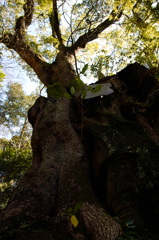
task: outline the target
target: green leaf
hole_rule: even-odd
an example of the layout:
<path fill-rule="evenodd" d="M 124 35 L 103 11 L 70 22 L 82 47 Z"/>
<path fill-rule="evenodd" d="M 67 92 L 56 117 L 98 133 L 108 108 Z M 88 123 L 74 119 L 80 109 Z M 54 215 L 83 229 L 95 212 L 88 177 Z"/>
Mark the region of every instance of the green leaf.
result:
<path fill-rule="evenodd" d="M 6 75 L 2 72 L 1 71 L 0 69 L 0 82 L 2 82 L 5 76 Z"/>
<path fill-rule="evenodd" d="M 74 210 L 70 207 L 67 211 L 68 213 L 72 213 L 73 211 Z"/>
<path fill-rule="evenodd" d="M 47 37 L 44 39 L 44 44 L 50 43 L 51 45 L 55 40 L 58 41 L 56 39 L 51 36 Z"/>
<path fill-rule="evenodd" d="M 49 85 L 47 88 L 47 92 L 48 96 L 52 97 L 56 99 L 56 98 L 58 99 L 62 97 L 64 93 L 65 90 L 64 89 L 63 85 L 61 83 L 57 82 L 52 85 Z"/>
<path fill-rule="evenodd" d="M 82 202 L 78 202 L 75 206 L 73 213 L 77 212 L 81 207 L 82 206 Z"/>
<path fill-rule="evenodd" d="M 77 78 L 77 82 L 79 86 L 83 87 L 84 85 L 83 81 L 81 79 Z"/>
<path fill-rule="evenodd" d="M 95 93 L 101 90 L 102 86 L 101 83 L 100 85 L 97 85 L 94 90 L 91 86 L 88 86 L 89 91 L 93 93 Z"/>
<path fill-rule="evenodd" d="M 81 97 L 82 101 L 83 100 L 86 98 L 87 94 L 87 92 L 85 88 L 82 92 Z"/>
<path fill-rule="evenodd" d="M 90 86 L 88 86 L 88 88 L 90 92 L 94 93 L 94 89 Z"/>
<path fill-rule="evenodd" d="M 67 99 L 72 99 L 72 97 L 69 93 L 65 92 L 64 95 Z"/>
<path fill-rule="evenodd" d="M 101 84 L 99 85 L 97 85 L 94 90 L 94 94 L 95 93 L 101 90 L 102 86 Z"/>
<path fill-rule="evenodd" d="M 75 228 L 77 227 L 78 223 L 78 221 L 75 215 L 72 215 L 71 218 L 71 222 Z"/>
<path fill-rule="evenodd" d="M 74 95 L 75 93 L 75 88 L 72 86 L 70 89 L 71 95 Z"/>
<path fill-rule="evenodd" d="M 87 65 L 86 63 L 82 69 L 81 73 L 84 74 L 86 71 L 88 67 L 88 63 Z"/>

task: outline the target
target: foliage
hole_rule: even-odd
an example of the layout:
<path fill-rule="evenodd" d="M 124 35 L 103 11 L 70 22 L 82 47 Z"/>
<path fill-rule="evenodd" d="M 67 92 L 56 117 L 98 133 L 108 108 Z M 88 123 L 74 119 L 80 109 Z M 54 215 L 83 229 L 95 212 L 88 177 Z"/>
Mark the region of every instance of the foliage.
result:
<path fill-rule="evenodd" d="M 86 65 L 85 62 L 89 62 L 89 77 L 92 73 L 96 79 L 97 75 L 97 72 L 102 70 L 105 75 L 110 75 L 126 66 L 129 63 L 136 61 L 158 72 L 158 55 L 159 51 L 158 40 L 159 36 L 158 32 L 159 28 L 159 4 L 156 0 L 138 1 L 133 0 L 123 1 L 110 0 L 104 1 L 103 0 L 97 1 L 84 0 L 75 2 L 71 5 L 68 1 L 57 1 L 61 32 L 62 32 L 64 43 L 66 46 L 70 46 L 78 39 L 80 35 L 84 34 L 88 31 L 92 30 L 107 18 L 112 16 L 109 14 L 113 11 L 115 12 L 122 11 L 122 16 L 118 22 L 104 31 L 98 36 L 98 40 L 93 42 L 88 43 L 85 49 L 77 55 L 78 68 L 82 69 Z M 33 23 L 26 31 L 26 40 L 29 46 L 36 52 L 41 55 L 49 62 L 53 61 L 58 51 L 58 39 L 53 33 L 54 29 L 51 25 L 52 4 L 52 0 L 39 0 L 35 2 Z M 14 33 L 15 31 L 15 22 L 19 16 L 24 14 L 23 8 L 24 0 L 18 0 L 11 1 L 7 0 L 1 3 L 1 36 L 3 36 L 3 31 Z M 27 71 L 33 73 L 31 69 L 26 66 L 19 56 L 14 53 L 16 59 Z"/>
<path fill-rule="evenodd" d="M 88 86 L 89 91 L 93 93 L 95 93 L 101 90 L 102 86 L 103 85 L 97 85 L 94 90 L 91 86 Z"/>
<path fill-rule="evenodd" d="M 32 93 L 33 94 L 27 95 L 25 94 L 22 88 L 22 85 L 18 83 L 8 83 L 6 88 L 4 90 L 3 88 L 3 93 L 1 93 L 0 110 L 0 116 L 1 120 L 0 124 L 7 128 L 12 134 L 13 135 L 18 131 L 19 133 L 19 127 L 23 127 L 24 122 L 27 115 L 28 110 L 36 99 L 37 95 Z M 27 131 L 25 132 L 30 131 L 29 129 L 29 125 L 26 125 L 25 130 Z"/>
<path fill-rule="evenodd" d="M 67 215 L 65 216 L 70 215 L 71 217 L 71 222 L 75 228 L 78 226 L 78 221 L 75 215 L 76 212 L 81 208 L 83 203 L 81 202 L 77 202 L 74 208 L 74 211 L 71 206 L 67 211 L 67 213 L 62 213 L 61 216 Z"/>
<path fill-rule="evenodd" d="M 4 208 L 8 200 L 12 193 L 14 188 L 15 188 L 27 169 L 30 167 L 32 159 L 32 153 L 30 143 L 31 129 L 27 121 L 27 112 L 29 108 L 33 103 L 36 97 L 36 94 L 31 94 L 30 96 L 26 95 L 23 90 L 21 85 L 17 83 L 8 83 L 7 88 L 4 87 L 1 96 L 0 109 L 1 129 L 4 127 L 10 130 L 12 134 L 12 138 L 9 140 L 2 138 L 0 140 L 0 200 L 1 198 L 0 205 L 0 210 Z M 4 135 L 9 136 L 6 130 Z M 18 135 L 14 135 L 17 131 Z"/>
<path fill-rule="evenodd" d="M 28 140 L 24 141 L 22 146 L 20 150 L 17 148 L 18 142 L 18 136 L 14 136 L 11 140 L 1 139 L 0 140 L 0 192 L 0 211 L 6 206 L 7 202 L 13 191 L 19 182 L 22 178 L 25 172 L 30 168 L 32 160 L 32 153 L 29 141 Z"/>
<path fill-rule="evenodd" d="M 5 74 L 0 70 L 0 82 L 2 82 L 4 78 Z M 1 87 L 3 86 L 1 85 L 0 85 Z"/>
<path fill-rule="evenodd" d="M 133 8 L 131 12 L 130 9 L 128 14 L 124 11 L 121 21 L 112 28 L 108 29 L 105 33 L 101 34 L 101 36 L 104 40 L 105 47 L 99 49 L 97 53 L 93 63 L 91 65 L 91 71 L 97 78 L 97 71 L 102 69 L 105 73 L 105 75 L 110 75 L 123 68 L 129 63 L 135 62 L 135 61 L 153 70 L 155 67 L 158 72 L 159 62 L 159 57 L 158 59 L 159 51 L 159 47 L 158 43 L 159 39 L 159 18 L 155 17 L 159 15 L 159 4 L 154 1 L 137 1 Z M 111 40 L 111 45 L 109 44 Z"/>
<path fill-rule="evenodd" d="M 48 96 L 52 97 L 56 99 L 60 98 L 64 93 L 64 88 L 62 84 L 60 83 L 55 83 L 52 85 L 48 86 L 47 91 Z"/>
<path fill-rule="evenodd" d="M 71 218 L 71 222 L 75 228 L 77 227 L 78 223 L 78 221 L 75 215 L 72 215 Z"/>

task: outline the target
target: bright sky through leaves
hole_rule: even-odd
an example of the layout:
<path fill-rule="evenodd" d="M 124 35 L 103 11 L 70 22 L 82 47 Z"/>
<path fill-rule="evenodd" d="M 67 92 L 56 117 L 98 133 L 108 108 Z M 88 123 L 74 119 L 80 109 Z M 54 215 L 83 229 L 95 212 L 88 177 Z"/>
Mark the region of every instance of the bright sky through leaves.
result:
<path fill-rule="evenodd" d="M 157 67 L 158 61 L 158 25 L 159 27 L 158 6 L 157 1 L 144 1 L 140 4 L 135 5 L 135 0 L 130 0 L 125 3 L 125 7 L 121 19 L 98 36 L 99 40 L 88 43 L 85 48 L 77 54 L 78 66 L 79 70 L 88 62 L 91 71 L 89 72 L 88 77 L 89 80 L 92 73 L 97 81 L 97 72 L 102 71 L 105 75 L 109 75 L 117 71 L 126 66 L 127 63 L 137 61 L 150 67 Z M 84 32 L 91 22 L 91 26 L 95 26 L 105 19 L 107 15 L 106 11 L 111 12 L 112 6 L 116 6 L 117 1 L 107 1 L 99 1 L 95 9 L 92 8 L 95 6 L 96 1 L 92 2 L 95 5 L 91 5 L 91 1 L 65 1 L 67 2 L 58 1 L 60 21 L 60 28 L 62 32 L 64 41 L 66 40 L 65 44 L 71 44 L 70 39 L 70 31 L 73 31 L 73 42 L 78 38 L 80 34 Z M 57 52 L 57 46 L 53 47 L 52 43 L 53 39 L 51 37 L 51 28 L 48 15 L 52 6 L 52 1 L 41 0 L 40 2 L 35 1 L 35 6 L 34 17 L 31 25 L 29 26 L 27 34 L 27 40 L 31 47 L 42 55 L 47 61 L 52 62 Z M 2 28 L 13 31 L 15 21 L 19 16 L 23 15 L 23 1 L 14 1 L 19 5 L 13 5 L 10 1 L 4 0 L 1 2 L 2 10 Z M 15 58 L 26 69 L 31 80 L 32 78 L 29 72 L 31 71 L 14 52 Z M 119 4 L 123 4 L 121 0 Z"/>
<path fill-rule="evenodd" d="M 64 1 L 57 1 L 59 24 L 63 41 L 65 45 L 70 47 L 78 41 L 79 37 L 93 30 L 107 19 L 112 18 L 112 10 L 117 13 L 121 11 L 121 17 L 117 20 L 98 35 L 98 39 L 88 42 L 76 55 L 76 65 L 73 58 L 73 66 L 80 73 L 83 67 L 88 64 L 88 69 L 84 74 L 80 74 L 81 79 L 87 82 L 88 84 L 99 79 L 101 74 L 111 75 L 124 68 L 128 64 L 136 61 L 152 70 L 157 78 L 159 71 L 159 3 L 155 0 L 142 0 L 138 1 L 132 0 L 118 2 L 117 0 L 104 0 Z M 40 82 L 32 68 L 28 66 L 25 62 L 13 49 L 16 46 L 7 48 L 7 34 L 15 35 L 15 27 L 17 20 L 27 12 L 23 10 L 24 6 L 24 0 L 2 0 L 0 3 L 0 41 L 2 42 L 0 52 L 2 70 L 6 75 L 4 85 L 8 81 L 23 83 L 24 91 L 28 93 L 35 88 L 35 84 L 28 83 L 28 79 L 32 81 Z M 38 56 L 41 55 L 46 62 L 53 63 L 58 52 L 59 39 L 54 32 L 51 22 L 52 6 L 52 0 L 35 0 L 34 12 L 32 21 L 28 25 L 28 29 L 25 29 L 25 42 Z M 41 84 L 41 89 L 44 84 Z"/>

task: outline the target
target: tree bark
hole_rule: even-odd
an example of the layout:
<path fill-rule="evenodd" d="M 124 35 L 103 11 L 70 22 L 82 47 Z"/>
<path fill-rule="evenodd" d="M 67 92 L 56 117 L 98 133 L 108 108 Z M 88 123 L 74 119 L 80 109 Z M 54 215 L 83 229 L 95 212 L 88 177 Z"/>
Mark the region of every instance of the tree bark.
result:
<path fill-rule="evenodd" d="M 20 56 L 35 72 L 41 81 L 48 89 L 48 98 L 39 97 L 28 113 L 28 118 L 33 128 L 32 136 L 33 162 L 30 170 L 26 173 L 16 189 L 0 217 L 0 239 L 24 240 L 33 239 L 45 240 L 74 239 L 111 240 L 130 239 L 159 240 L 158 226 L 159 222 L 159 193 L 158 189 L 159 183 L 159 149 L 158 145 L 159 133 L 159 113 L 158 109 L 159 97 L 158 85 L 150 71 L 139 64 L 131 64 L 120 72 L 113 76 L 100 79 L 98 84 L 109 83 L 113 86 L 114 93 L 102 98 L 98 97 L 82 101 L 78 93 L 70 101 L 64 97 L 64 93 L 70 91 L 70 87 L 77 82 L 77 76 L 72 66 L 72 59 L 77 49 L 84 48 L 87 43 L 97 38 L 100 33 L 120 19 L 122 12 L 122 5 L 119 5 L 117 14 L 113 11 L 108 18 L 94 28 L 89 30 L 81 36 L 69 47 L 64 46 L 59 24 L 57 2 L 53 0 L 53 9 L 51 25 L 60 43 L 55 62 L 51 64 L 45 62 L 41 55 L 31 49 L 25 39 L 25 33 L 33 18 L 34 6 L 34 0 L 27 0 L 23 8 L 25 13 L 16 20 L 15 33 L 4 33 L 0 40 L 10 49 L 14 49 Z M 76 30 L 70 33 L 75 34 Z"/>
<path fill-rule="evenodd" d="M 138 64 L 132 64 L 116 75 L 98 80 L 100 84 L 108 82 L 112 84 L 114 93 L 108 96 L 94 98 L 82 101 L 79 97 L 69 100 L 62 96 L 58 98 L 50 97 L 39 97 L 28 113 L 29 120 L 33 127 L 32 139 L 33 161 L 31 169 L 27 172 L 10 199 L 0 218 L 1 228 L 1 239 L 90 239 L 106 239 L 110 240 L 119 239 L 150 239 L 157 240 L 159 236 L 158 225 L 159 213 L 158 209 L 159 197 L 158 187 L 159 183 L 159 153 L 158 140 L 159 128 L 158 119 L 159 115 L 158 106 L 159 98 L 158 85 L 149 70 Z M 56 71 L 61 70 L 63 60 L 68 72 L 71 66 L 67 59 L 62 60 L 59 53 L 56 63 Z M 71 221 L 72 214 L 79 221 L 76 229 Z M 78 211 L 73 211 L 79 203 L 82 203 Z M 59 71 L 59 79 L 62 79 L 62 73 Z M 69 80 L 63 79 L 64 86 Z M 69 75 L 74 74 L 72 69 Z"/>

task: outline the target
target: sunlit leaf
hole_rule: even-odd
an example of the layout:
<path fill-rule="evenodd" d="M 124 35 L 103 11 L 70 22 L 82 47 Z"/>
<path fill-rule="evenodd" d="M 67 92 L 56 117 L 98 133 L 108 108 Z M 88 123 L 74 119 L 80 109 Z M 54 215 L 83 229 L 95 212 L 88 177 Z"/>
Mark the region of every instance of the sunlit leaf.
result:
<path fill-rule="evenodd" d="M 71 218 L 71 222 L 75 228 L 77 227 L 78 223 L 78 221 L 75 215 L 72 215 Z"/>

